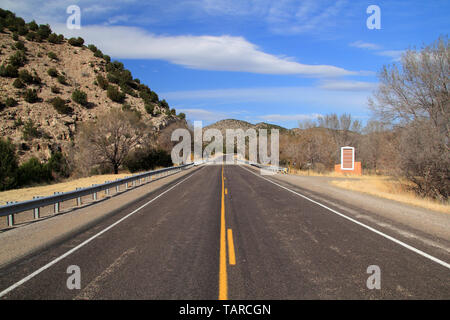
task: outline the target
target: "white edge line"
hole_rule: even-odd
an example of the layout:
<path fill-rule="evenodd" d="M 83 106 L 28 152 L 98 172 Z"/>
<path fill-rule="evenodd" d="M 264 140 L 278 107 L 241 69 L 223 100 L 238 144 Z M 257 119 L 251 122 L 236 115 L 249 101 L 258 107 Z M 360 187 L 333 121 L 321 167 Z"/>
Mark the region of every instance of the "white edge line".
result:
<path fill-rule="evenodd" d="M 268 179 L 263 177 L 244 167 L 240 165 L 240 167 L 259 177 L 288 191 L 297 195 L 330 211 L 344 218 L 365 228 L 371 231 L 408 249 L 420 255 L 449 269 L 450 269 L 450 264 L 435 257 L 429 254 L 403 242 L 367 225 L 356 220 L 343 214 L 320 203 L 303 195 L 292 190 Z"/>
<path fill-rule="evenodd" d="M 10 292 L 28 281 L 34 277 L 52 266 L 68 256 L 81 248 L 93 240 L 109 230 L 131 216 L 166 193 L 170 191 L 174 188 L 188 179 L 198 172 L 198 171 L 192 174 L 174 185 L 154 198 L 120 219 L 111 225 L 94 235 L 75 247 L 53 260 L 14 284 L 4 290 L 0 292 L 0 298 L 4 296 Z"/>

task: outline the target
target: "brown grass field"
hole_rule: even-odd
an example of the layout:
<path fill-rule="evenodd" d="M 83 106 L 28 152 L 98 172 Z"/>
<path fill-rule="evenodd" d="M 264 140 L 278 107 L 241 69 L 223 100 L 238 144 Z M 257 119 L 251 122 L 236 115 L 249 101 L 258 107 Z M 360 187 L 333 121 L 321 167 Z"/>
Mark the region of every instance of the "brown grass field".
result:
<path fill-rule="evenodd" d="M 391 177 L 381 176 L 361 176 L 359 177 L 353 177 L 343 180 L 334 180 L 330 182 L 332 185 L 349 190 L 365 193 L 379 197 L 392 200 L 419 207 L 431 210 L 450 214 L 450 202 L 444 203 L 434 199 L 421 197 L 411 190 L 410 185 L 407 181 L 402 181 Z"/>
<path fill-rule="evenodd" d="M 292 174 L 304 176 L 315 176 L 335 178 L 341 178 L 338 180 L 333 180 L 329 182 L 334 186 L 345 189 L 364 193 L 387 199 L 393 200 L 407 204 L 431 210 L 450 214 L 450 202 L 444 203 L 434 199 L 420 197 L 411 190 L 411 183 L 405 180 L 400 180 L 394 177 L 378 175 L 345 175 L 336 172 L 320 173 L 312 171 L 291 169 Z"/>

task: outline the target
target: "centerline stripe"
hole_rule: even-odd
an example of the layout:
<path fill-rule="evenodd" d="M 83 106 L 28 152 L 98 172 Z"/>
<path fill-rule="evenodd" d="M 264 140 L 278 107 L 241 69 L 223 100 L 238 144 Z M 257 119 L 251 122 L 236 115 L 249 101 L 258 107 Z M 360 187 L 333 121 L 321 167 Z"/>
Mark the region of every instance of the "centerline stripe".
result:
<path fill-rule="evenodd" d="M 232 229 L 230 228 L 228 228 L 228 235 L 227 233 L 228 239 L 228 246 L 229 260 L 229 264 L 231 265 L 235 265 L 236 263 L 235 252 L 233 238 L 232 233 Z"/>
<path fill-rule="evenodd" d="M 226 257 L 226 241 L 225 218 L 225 207 L 224 184 L 224 167 L 222 163 L 221 182 L 222 182 L 221 195 L 221 217 L 220 240 L 220 251 L 219 274 L 219 300 L 227 300 L 228 298 L 227 270 Z"/>

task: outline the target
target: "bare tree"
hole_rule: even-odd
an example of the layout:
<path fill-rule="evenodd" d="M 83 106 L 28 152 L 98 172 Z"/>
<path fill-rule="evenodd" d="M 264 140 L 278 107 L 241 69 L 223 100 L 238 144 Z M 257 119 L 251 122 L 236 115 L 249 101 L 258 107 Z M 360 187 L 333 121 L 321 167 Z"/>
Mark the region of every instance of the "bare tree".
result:
<path fill-rule="evenodd" d="M 380 83 L 379 89 L 375 94 L 375 100 L 369 98 L 369 105 L 376 116 L 387 123 L 405 125 L 417 120 L 431 120 L 433 125 L 439 128 L 449 137 L 450 116 L 449 93 L 449 79 L 450 55 L 447 38 L 441 37 L 436 42 L 420 51 L 414 50 L 409 50 L 401 57 L 401 66 L 396 65 L 384 66 L 379 75 Z"/>
<path fill-rule="evenodd" d="M 373 170 L 374 173 L 398 174 L 399 154 L 396 150 L 398 143 L 396 132 L 381 122 L 374 120 L 369 120 L 362 132 L 363 134 L 360 139 L 359 144 L 359 157 L 365 169 Z"/>
<path fill-rule="evenodd" d="M 327 129 L 330 135 L 334 142 L 334 149 L 332 153 L 334 162 L 340 161 L 340 147 L 349 146 L 358 147 L 359 138 L 359 134 L 361 131 L 361 123 L 357 120 L 353 120 L 350 114 L 345 114 L 345 113 L 339 116 L 336 114 L 331 114 L 323 116 L 318 117 L 318 127 Z"/>
<path fill-rule="evenodd" d="M 345 113 L 340 116 L 336 114 L 331 114 L 318 117 L 318 126 L 324 128 L 329 129 L 334 139 L 336 144 L 340 147 L 356 143 L 355 142 L 355 136 L 351 133 L 359 133 L 361 130 L 361 123 L 357 120 L 353 120 L 350 114 L 345 114 Z"/>
<path fill-rule="evenodd" d="M 330 170 L 334 167 L 336 145 L 329 131 L 322 128 L 313 127 L 301 130 L 296 133 L 280 134 L 280 159 L 282 163 L 287 163 L 289 162 L 292 167 L 303 170 L 308 169 L 314 169 L 318 171 Z"/>
<path fill-rule="evenodd" d="M 317 127 L 317 124 L 315 120 L 311 119 L 306 119 L 302 120 L 299 120 L 298 123 L 298 128 L 304 130 L 313 128 Z"/>
<path fill-rule="evenodd" d="M 88 166 L 97 165 L 109 165 L 113 170 L 116 175 L 120 167 L 126 157 L 136 146 L 145 141 L 148 134 L 145 134 L 144 125 L 138 118 L 135 113 L 128 112 L 117 109 L 112 109 L 107 113 L 99 116 L 97 120 L 82 124 L 76 139 L 76 144 L 80 151 L 80 158 L 81 162 Z"/>
<path fill-rule="evenodd" d="M 401 169 L 404 175 L 416 184 L 418 191 L 423 194 L 448 199 L 450 191 L 450 142 L 449 129 L 450 123 L 449 78 L 450 54 L 447 37 L 441 37 L 435 43 L 420 50 L 408 50 L 402 57 L 400 65 L 384 66 L 379 75 L 380 85 L 373 99 L 368 100 L 375 117 L 389 125 L 398 128 L 400 135 L 400 143 L 397 148 L 401 158 Z"/>

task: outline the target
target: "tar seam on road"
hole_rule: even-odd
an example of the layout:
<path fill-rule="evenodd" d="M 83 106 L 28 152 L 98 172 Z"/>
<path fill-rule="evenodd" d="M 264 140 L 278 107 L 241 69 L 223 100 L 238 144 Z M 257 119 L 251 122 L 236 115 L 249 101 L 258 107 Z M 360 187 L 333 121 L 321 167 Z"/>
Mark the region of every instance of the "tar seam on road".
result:
<path fill-rule="evenodd" d="M 90 242 L 101 235 L 142 209 L 166 193 L 170 191 L 200 171 L 203 167 L 192 174 L 174 185 L 154 198 L 133 211 L 101 231 L 65 253 L 32 273 L 26 277 L 0 292 L 0 298 L 7 294 L 18 287 L 25 283 L 39 274 L 70 255 Z"/>
<path fill-rule="evenodd" d="M 269 179 L 265 178 L 242 166 L 238 166 L 245 170 L 275 185 L 301 197 L 324 208 L 346 219 L 367 229 L 397 244 L 424 257 L 449 269 L 450 269 L 450 264 L 435 257 L 429 254 L 403 242 L 380 231 L 369 226 L 354 219 L 343 214 L 320 203 L 301 194 L 296 192 L 273 181 Z"/>
<path fill-rule="evenodd" d="M 220 251 L 219 274 L 219 300 L 227 300 L 228 298 L 227 270 L 226 255 L 226 246 L 225 213 L 225 209 L 224 186 L 224 165 L 222 164 L 221 180 L 222 184 L 221 193 L 221 217 L 220 240 Z"/>
<path fill-rule="evenodd" d="M 85 286 L 77 296 L 72 299 L 75 300 L 89 300 L 94 298 L 97 293 L 100 289 L 100 283 L 106 281 L 107 277 L 117 270 L 120 266 L 124 264 L 128 257 L 136 251 L 136 247 L 129 249 L 124 252 L 109 266 L 99 275 L 86 286 Z"/>
<path fill-rule="evenodd" d="M 235 252 L 233 238 L 232 233 L 232 229 L 230 228 L 229 227 L 227 236 L 228 238 L 228 242 L 229 264 L 231 265 L 235 265 L 236 263 Z"/>

